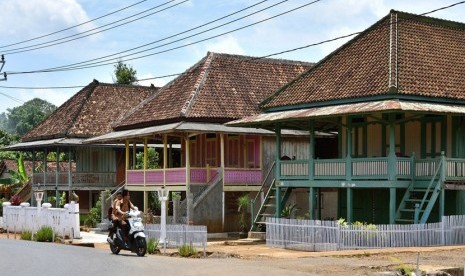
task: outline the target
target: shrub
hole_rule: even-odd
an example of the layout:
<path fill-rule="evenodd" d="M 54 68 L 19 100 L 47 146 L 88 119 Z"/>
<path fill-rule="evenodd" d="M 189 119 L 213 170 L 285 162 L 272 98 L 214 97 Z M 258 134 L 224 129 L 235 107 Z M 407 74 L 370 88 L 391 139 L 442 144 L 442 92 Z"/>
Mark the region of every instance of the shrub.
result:
<path fill-rule="evenodd" d="M 195 256 L 197 255 L 197 251 L 196 248 L 191 245 L 185 244 L 183 244 L 178 250 L 180 256 L 185 257 Z"/>
<path fill-rule="evenodd" d="M 32 232 L 30 231 L 23 231 L 22 233 L 21 231 L 20 239 L 23 240 L 31 240 L 32 238 Z"/>
<path fill-rule="evenodd" d="M 98 200 L 95 207 L 91 208 L 90 212 L 89 213 L 84 221 L 84 224 L 89 227 L 94 228 L 92 227 L 96 227 L 97 224 L 101 222 L 101 213 L 102 205 L 100 200 Z"/>
<path fill-rule="evenodd" d="M 35 240 L 39 242 L 51 242 L 53 241 L 54 233 L 52 227 L 48 226 L 42 226 L 37 232 L 35 236 Z"/>
<path fill-rule="evenodd" d="M 159 252 L 159 250 L 158 246 L 159 242 L 154 239 L 149 239 L 147 246 L 147 253 L 150 254 L 155 254 Z"/>

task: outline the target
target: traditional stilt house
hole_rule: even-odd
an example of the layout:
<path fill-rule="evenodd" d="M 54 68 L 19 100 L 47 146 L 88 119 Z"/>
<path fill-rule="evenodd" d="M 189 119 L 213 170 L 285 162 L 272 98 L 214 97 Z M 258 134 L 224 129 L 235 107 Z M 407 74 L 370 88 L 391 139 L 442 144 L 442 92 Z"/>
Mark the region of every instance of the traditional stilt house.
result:
<path fill-rule="evenodd" d="M 21 142 L 4 148 L 6 150 L 32 152 L 32 157 L 38 156 L 42 157 L 33 160 L 33 173 L 29 183 L 23 187 L 23 200 L 29 200 L 33 190 L 40 188 L 46 190 L 46 195 L 60 197 L 64 191 L 68 195 L 72 190 L 79 196 L 79 200 L 81 212 L 87 212 L 100 197 L 100 192 L 106 189 L 112 190 L 119 185 L 124 184 L 125 178 L 124 162 L 125 154 L 124 148 L 120 145 L 82 144 L 83 140 L 110 132 L 112 123 L 117 120 L 130 109 L 154 93 L 158 88 L 129 85 L 123 85 L 100 83 L 94 80 L 59 107 L 47 118 L 37 126 L 21 138 Z M 50 153 L 54 155 L 53 159 L 58 163 L 58 155 L 69 163 L 66 170 L 60 170 L 61 166 L 54 166 L 60 168 L 53 171 L 47 171 Z"/>
<path fill-rule="evenodd" d="M 145 211 L 152 207 L 149 198 L 150 194 L 161 187 L 181 193 L 184 208 L 187 204 L 187 217 L 190 223 L 208 225 L 208 232 L 233 231 L 239 230 L 238 197 L 249 194 L 254 197 L 266 181 L 271 182 L 275 149 L 275 136 L 273 132 L 261 129 L 249 128 L 227 127 L 223 123 L 259 113 L 258 104 L 279 87 L 285 84 L 310 67 L 308 63 L 283 60 L 254 58 L 236 55 L 220 54 L 210 52 L 203 59 L 169 83 L 114 125 L 115 132 L 88 140 L 90 142 L 121 142 L 126 144 L 126 187 L 130 190 L 133 201 L 143 203 Z M 308 133 L 299 131 L 283 132 L 283 152 L 291 158 L 301 159 L 308 158 L 308 152 L 299 149 L 308 146 Z M 137 168 L 130 161 L 137 151 L 132 145 L 139 143 L 146 145 L 144 152 L 146 153 L 150 143 L 161 142 L 165 145 L 159 161 L 159 165 L 154 168 L 148 159 L 143 168 Z M 170 153 L 171 145 L 177 145 L 181 147 L 181 153 L 178 157 Z"/>
<path fill-rule="evenodd" d="M 329 158 L 316 158 L 314 137 L 310 136 L 309 158 L 285 161 L 276 159 L 276 202 L 275 215 L 279 217 L 286 203 L 281 198 L 285 191 L 304 187 L 310 192 L 306 207 L 312 219 L 325 219 L 320 212 L 328 207 L 337 209 L 337 216 L 350 221 L 362 221 L 372 223 L 422 223 L 441 220 L 443 215 L 465 214 L 465 24 L 400 12 L 393 10 L 386 16 L 323 59 L 310 69 L 283 87 L 273 95 L 261 103 L 262 114 L 233 122 L 227 125 L 274 129 L 277 135 L 277 155 L 282 151 L 281 128 L 311 131 L 328 130 L 338 132 L 338 152 Z M 322 191 L 333 191 L 332 202 L 320 197 Z M 306 169 L 301 175 L 291 169 L 303 165 Z"/>

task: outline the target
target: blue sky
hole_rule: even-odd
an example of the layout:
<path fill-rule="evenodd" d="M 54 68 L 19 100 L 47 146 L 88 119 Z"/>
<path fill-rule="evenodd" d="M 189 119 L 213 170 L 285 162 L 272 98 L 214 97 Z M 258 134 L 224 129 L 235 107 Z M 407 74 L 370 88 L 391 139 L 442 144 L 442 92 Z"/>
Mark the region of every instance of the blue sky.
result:
<path fill-rule="evenodd" d="M 386 15 L 393 9 L 418 14 L 455 3 L 460 0 L 443 0 L 439 1 L 425 0 L 322 0 L 273 19 L 224 35 L 222 33 L 249 25 L 312 2 L 308 0 L 273 0 L 263 1 L 241 0 L 145 0 L 112 1 L 108 0 L 3 0 L 0 21 L 0 52 L 5 54 L 6 63 L 2 72 L 23 72 L 46 69 L 90 60 L 109 55 L 113 58 L 125 59 L 167 50 L 168 51 L 125 62 L 137 70 L 138 79 L 150 78 L 183 72 L 206 55 L 207 51 L 254 56 L 262 56 L 287 50 L 364 30 Z M 114 66 L 110 64 L 92 68 L 55 72 L 23 74 L 9 74 L 7 81 L 0 82 L 0 86 L 25 87 L 85 86 L 94 79 L 112 83 Z M 81 89 L 12 89 L 0 87 L 0 113 L 37 97 L 44 99 L 59 106 Z M 69 36 L 77 37 L 81 33 L 150 9 L 158 5 L 163 5 L 140 16 L 165 8 L 168 9 L 113 29 L 65 43 L 30 51 L 31 45 L 46 46 L 49 41 Z M 349 38 L 280 55 L 274 58 L 280 58 L 316 62 L 346 42 Z M 433 13 L 428 16 L 465 22 L 465 3 L 445 10 Z M 82 23 L 138 2 L 142 2 L 130 8 L 62 32 L 39 39 L 35 38 Z M 204 27 L 178 36 L 174 35 L 240 10 L 257 3 L 257 6 Z M 159 48 L 129 57 L 121 57 L 125 54 L 115 54 L 149 43 L 153 44 L 137 49 L 141 51 L 153 46 Z M 144 85 L 154 84 L 160 87 L 172 78 L 164 78 L 140 82 Z M 256 14 L 210 31 L 206 30 L 254 12 Z M 201 31 L 207 32 L 184 39 Z M 174 36 L 157 43 L 152 43 L 170 36 Z M 28 42 L 16 44 L 30 39 L 35 39 Z M 194 43 L 204 39 L 202 43 Z M 21 53 L 13 52 L 27 50 Z M 176 47 L 180 49 L 169 50 Z"/>

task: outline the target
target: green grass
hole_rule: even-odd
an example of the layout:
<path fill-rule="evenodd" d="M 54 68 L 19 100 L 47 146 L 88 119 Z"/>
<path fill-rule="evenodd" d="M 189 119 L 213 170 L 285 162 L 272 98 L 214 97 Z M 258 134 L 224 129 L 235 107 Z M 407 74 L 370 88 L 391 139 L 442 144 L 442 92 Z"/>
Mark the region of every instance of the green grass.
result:
<path fill-rule="evenodd" d="M 23 231 L 22 233 L 21 231 L 20 239 L 23 240 L 31 240 L 32 238 L 32 232 L 30 231 Z"/>
<path fill-rule="evenodd" d="M 197 251 L 196 248 L 191 245 L 185 244 L 183 244 L 178 250 L 180 256 L 185 257 L 195 256 L 197 255 Z"/>
<path fill-rule="evenodd" d="M 155 254 L 159 252 L 159 250 L 158 246 L 159 242 L 154 239 L 150 239 L 148 240 L 147 249 L 147 253 L 150 254 Z"/>
<path fill-rule="evenodd" d="M 54 233 L 52 227 L 48 226 L 42 226 L 37 232 L 35 236 L 35 240 L 39 242 L 52 242 L 53 240 Z"/>

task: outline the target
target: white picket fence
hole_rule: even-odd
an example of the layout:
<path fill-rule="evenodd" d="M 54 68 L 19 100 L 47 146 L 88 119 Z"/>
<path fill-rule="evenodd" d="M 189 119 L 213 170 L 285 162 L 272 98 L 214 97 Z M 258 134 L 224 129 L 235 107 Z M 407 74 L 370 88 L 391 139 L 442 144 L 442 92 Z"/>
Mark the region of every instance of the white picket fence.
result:
<path fill-rule="evenodd" d="M 170 248 L 178 247 L 186 244 L 191 245 L 195 247 L 199 247 L 203 248 L 204 253 L 207 243 L 207 227 L 205 226 L 194 225 L 178 224 L 166 224 L 166 241 L 163 246 Z M 154 239 L 158 241 L 160 239 L 161 231 L 161 224 L 145 224 L 145 232 L 147 236 L 147 239 Z"/>
<path fill-rule="evenodd" d="M 465 216 L 449 216 L 443 218 L 442 222 L 425 224 L 401 225 L 365 225 L 361 226 L 353 225 L 340 225 L 335 221 L 302 220 L 275 218 L 268 218 L 266 222 L 266 245 L 273 247 L 277 247 L 307 251 L 325 251 L 378 248 L 401 247 L 435 246 L 450 245 L 465 245 Z"/>
<path fill-rule="evenodd" d="M 34 233 L 43 226 L 50 226 L 55 233 L 63 237 L 67 235 L 71 238 L 80 238 L 79 219 L 79 204 L 73 202 L 66 204 L 64 208 L 51 208 L 51 203 L 44 203 L 41 208 L 34 207 L 30 207 L 28 203 L 23 203 L 19 206 L 11 206 L 8 201 L 3 204 L 3 229 L 6 230 L 7 234 L 14 233 L 18 233 L 24 231 L 29 231 Z"/>

